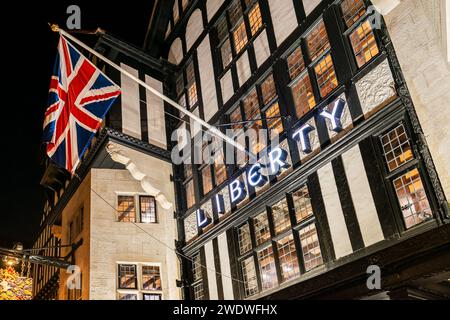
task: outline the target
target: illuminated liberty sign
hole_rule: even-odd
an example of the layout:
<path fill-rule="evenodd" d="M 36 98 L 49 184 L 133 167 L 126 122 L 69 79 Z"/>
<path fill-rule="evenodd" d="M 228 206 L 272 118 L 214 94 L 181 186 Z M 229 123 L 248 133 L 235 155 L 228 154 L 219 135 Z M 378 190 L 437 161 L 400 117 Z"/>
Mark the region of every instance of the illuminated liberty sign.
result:
<path fill-rule="evenodd" d="M 263 188 L 269 181 L 269 177 L 278 177 L 282 172 L 290 167 L 288 160 L 289 155 L 288 151 L 279 146 L 272 149 L 268 154 L 265 163 L 256 163 L 251 165 L 247 171 L 245 184 L 242 177 L 236 179 L 229 183 L 228 188 L 229 198 L 231 206 L 237 206 L 246 199 L 249 193 L 246 186 L 253 188 Z M 339 98 L 332 105 L 332 111 L 325 108 L 319 111 L 318 116 L 324 119 L 328 126 L 329 130 L 339 133 L 345 129 L 342 120 L 346 103 L 345 99 Z M 308 154 L 312 152 L 312 148 L 310 138 L 311 133 L 317 129 L 310 124 L 307 123 L 294 131 L 291 138 L 297 141 L 303 153 Z M 225 213 L 225 208 L 224 199 L 222 194 L 217 194 L 211 199 L 213 212 L 218 215 Z M 197 212 L 197 224 L 199 228 L 204 228 L 212 223 L 212 219 L 200 208 Z"/>

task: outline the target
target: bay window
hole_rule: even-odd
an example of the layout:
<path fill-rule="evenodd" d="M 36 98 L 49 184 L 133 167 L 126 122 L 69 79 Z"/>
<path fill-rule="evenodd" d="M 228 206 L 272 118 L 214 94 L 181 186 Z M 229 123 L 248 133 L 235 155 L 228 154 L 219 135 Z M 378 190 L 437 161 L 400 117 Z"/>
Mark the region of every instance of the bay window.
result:
<path fill-rule="evenodd" d="M 243 283 L 243 291 L 247 297 L 272 289 L 282 283 L 293 280 L 323 264 L 322 252 L 319 239 L 319 234 L 316 228 L 315 218 L 307 186 L 305 185 L 287 195 L 273 205 L 236 228 L 238 260 Z"/>
<path fill-rule="evenodd" d="M 433 215 L 422 177 L 420 171 L 420 162 L 416 158 L 413 151 L 412 142 L 407 131 L 404 123 L 400 123 L 399 125 L 380 136 L 380 141 L 386 168 L 386 174 L 392 186 L 396 196 L 398 205 L 402 214 L 402 219 L 406 230 L 410 229 L 427 221 L 433 219 Z"/>
<path fill-rule="evenodd" d="M 366 17 L 367 13 L 366 6 L 363 0 L 342 0 L 341 7 L 342 15 L 347 29 L 344 35 L 348 36 L 349 40 L 356 62 L 358 69 L 365 65 L 380 53 L 373 29 L 369 17 Z"/>
<path fill-rule="evenodd" d="M 301 118 L 316 106 L 321 99 L 324 99 L 336 89 L 338 85 L 338 80 L 336 74 L 328 36 L 325 26 L 324 21 L 320 20 L 302 39 L 300 43 L 295 46 L 286 57 L 287 70 L 291 81 L 288 85 L 292 94 L 293 102 L 297 119 Z"/>
<path fill-rule="evenodd" d="M 223 70 L 227 68 L 236 56 L 243 51 L 252 37 L 256 35 L 263 26 L 263 22 L 260 7 L 258 1 L 252 1 L 248 0 L 244 1 L 244 8 L 241 0 L 234 0 L 228 8 L 223 16 L 219 20 L 216 26 L 216 28 L 218 39 L 218 52 L 220 55 L 221 66 Z"/>

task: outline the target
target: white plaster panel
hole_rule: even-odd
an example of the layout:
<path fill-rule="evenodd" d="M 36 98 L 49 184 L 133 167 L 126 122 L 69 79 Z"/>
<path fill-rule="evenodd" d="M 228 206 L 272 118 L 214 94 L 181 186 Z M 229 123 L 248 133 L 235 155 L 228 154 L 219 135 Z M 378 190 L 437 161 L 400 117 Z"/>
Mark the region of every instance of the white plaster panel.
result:
<path fill-rule="evenodd" d="M 364 242 L 365 246 L 369 246 L 385 239 L 384 237 L 381 226 L 368 180 L 360 150 L 359 145 L 357 145 L 342 155 L 343 162 L 345 171 L 357 217 Z"/>
<path fill-rule="evenodd" d="M 295 11 L 293 0 L 268 0 L 269 4 L 276 40 L 278 46 L 293 32 L 298 25 L 298 23 Z"/>
<path fill-rule="evenodd" d="M 231 70 L 229 70 L 222 78 L 220 81 L 221 82 L 221 86 L 223 103 L 224 104 L 233 96 L 234 92 L 234 90 L 232 80 Z"/>
<path fill-rule="evenodd" d="M 222 195 L 224 202 L 225 211 L 224 214 L 232 212 L 231 211 L 231 204 L 230 199 L 228 186 L 227 186 L 223 188 L 217 193 L 221 195 Z"/>
<path fill-rule="evenodd" d="M 224 300 L 234 300 L 233 284 L 232 283 L 231 270 L 229 252 L 227 234 L 224 232 L 218 236 L 218 243 L 220 263 L 221 270 L 222 276 L 221 275 L 222 280 L 222 284 L 224 296 Z"/>
<path fill-rule="evenodd" d="M 133 80 L 126 76 L 121 73 L 121 88 L 122 92 L 121 97 L 122 123 L 122 132 L 138 139 L 141 139 L 141 124 L 140 105 L 140 101 L 139 84 Z M 133 75 L 139 78 L 138 70 L 135 69 L 125 64 L 121 63 L 121 67 Z"/>
<path fill-rule="evenodd" d="M 300 141 L 297 140 L 297 146 L 298 148 L 301 161 L 305 160 L 305 159 L 313 153 L 314 153 L 320 150 L 320 142 L 317 129 L 317 125 L 314 117 L 313 117 L 308 120 L 305 124 L 309 124 L 310 126 L 314 128 L 315 129 L 308 134 L 311 146 L 311 153 L 307 153 L 306 153 L 302 151 L 302 147 Z"/>
<path fill-rule="evenodd" d="M 202 95 L 204 112 L 205 120 L 209 121 L 218 110 L 218 105 L 216 91 L 215 78 L 213 66 L 209 36 L 206 36 L 198 48 L 198 59 L 200 74 L 200 79 Z"/>
<path fill-rule="evenodd" d="M 214 253 L 212 240 L 211 240 L 204 245 L 206 261 L 207 275 L 209 294 L 209 299 L 212 300 L 218 300 L 218 292 L 216 276 L 216 271 L 214 261 Z"/>
<path fill-rule="evenodd" d="M 212 219 L 213 217 L 213 211 L 212 202 L 210 201 L 206 201 L 201 207 L 201 208 L 208 217 Z"/>
<path fill-rule="evenodd" d="M 346 256 L 352 253 L 353 251 L 349 235 L 341 205 L 336 184 L 332 166 L 330 163 L 318 170 L 319 179 L 324 205 L 325 205 L 326 213 L 331 235 L 336 257 L 336 259 Z"/>
<path fill-rule="evenodd" d="M 240 86 L 241 86 L 250 78 L 251 74 L 251 70 L 248 55 L 247 51 L 246 53 L 245 51 L 236 63 L 236 67 Z"/>
<path fill-rule="evenodd" d="M 179 16 L 179 8 L 178 1 L 174 1 L 173 10 L 173 15 L 174 23 L 176 24 L 178 22 L 180 14 Z"/>
<path fill-rule="evenodd" d="M 345 94 L 343 94 L 335 100 L 326 107 L 328 111 L 328 112 L 332 113 L 334 109 L 335 105 L 339 98 L 345 101 L 345 106 L 341 117 L 341 121 L 342 129 L 344 130 L 348 129 L 352 127 L 353 123 L 350 112 L 348 102 L 347 102 Z M 327 128 L 330 139 L 338 135 L 339 133 L 333 130 L 332 122 L 328 119 L 323 120 L 325 121 Z"/>
<path fill-rule="evenodd" d="M 197 221 L 196 213 L 194 212 L 192 213 L 184 219 L 184 221 L 185 237 L 187 242 L 194 238 L 198 234 Z"/>
<path fill-rule="evenodd" d="M 186 46 L 188 51 L 190 50 L 192 46 L 201 34 L 202 33 L 204 28 L 203 24 L 202 13 L 200 9 L 196 9 L 192 14 L 190 17 L 186 27 Z"/>
<path fill-rule="evenodd" d="M 152 93 L 148 91 L 146 92 L 148 127 L 148 134 L 149 142 L 166 150 L 167 146 L 166 127 L 165 123 L 164 102 L 163 100 Z M 145 77 L 145 82 L 151 87 L 157 90 L 158 92 L 163 93 L 163 87 L 161 82 L 147 75 Z"/>
<path fill-rule="evenodd" d="M 322 0 L 303 0 L 303 4 L 306 16 L 307 16 L 319 5 Z"/>
<path fill-rule="evenodd" d="M 182 42 L 180 38 L 178 38 L 173 41 L 169 51 L 168 60 L 171 63 L 177 65 L 183 60 L 183 55 Z"/>
<path fill-rule="evenodd" d="M 265 30 L 254 40 L 253 44 L 256 57 L 257 66 L 259 67 L 269 58 L 270 54 L 270 50 L 266 30 Z"/>
<path fill-rule="evenodd" d="M 222 5 L 224 2 L 224 0 L 207 0 L 206 6 L 207 14 L 208 21 L 210 21 L 214 16 L 218 10 Z"/>

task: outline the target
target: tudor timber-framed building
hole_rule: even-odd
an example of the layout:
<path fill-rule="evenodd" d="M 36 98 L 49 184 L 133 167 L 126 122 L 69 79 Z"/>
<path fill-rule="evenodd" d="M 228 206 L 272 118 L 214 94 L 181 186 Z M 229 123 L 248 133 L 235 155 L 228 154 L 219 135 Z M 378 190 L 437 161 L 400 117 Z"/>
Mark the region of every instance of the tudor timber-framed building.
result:
<path fill-rule="evenodd" d="M 196 1 L 160 1 L 148 33 L 147 50 L 175 65 L 177 70 L 172 85 L 172 97 L 210 123 L 216 125 L 232 123 L 241 128 L 258 127 L 277 129 L 281 134 L 280 148 L 288 152 L 289 167 L 279 176 L 271 176 L 269 183 L 261 188 L 252 188 L 247 181 L 249 166 L 221 165 L 220 161 L 212 165 L 175 166 L 175 184 L 178 202 L 179 250 L 193 260 L 184 259 L 182 266 L 184 299 L 280 299 L 325 298 L 383 299 L 408 298 L 428 299 L 449 297 L 450 246 L 448 145 L 449 116 L 437 107 L 449 101 L 447 39 L 445 1 L 372 1 L 385 16 L 378 16 L 368 0 L 218 0 Z M 381 269 L 381 289 L 370 291 L 366 285 L 368 265 L 378 265 Z M 338 101 L 345 102 L 338 127 L 320 114 L 326 111 L 333 113 Z M 247 193 L 244 199 L 230 200 L 230 186 L 236 179 Z M 292 138 L 307 124 L 310 129 L 306 134 L 309 145 Z M 264 152 L 264 144 L 247 145 L 252 152 Z M 180 122 L 180 128 L 190 129 L 187 118 Z M 199 135 L 201 130 L 191 127 L 192 137 Z M 218 149 L 215 154 L 219 160 L 224 152 Z"/>

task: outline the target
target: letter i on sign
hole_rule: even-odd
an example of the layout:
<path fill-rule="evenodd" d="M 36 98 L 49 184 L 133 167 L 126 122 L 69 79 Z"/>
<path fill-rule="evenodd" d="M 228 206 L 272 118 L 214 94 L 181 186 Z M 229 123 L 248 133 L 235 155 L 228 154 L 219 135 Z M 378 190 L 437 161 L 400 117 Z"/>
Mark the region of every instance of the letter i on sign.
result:
<path fill-rule="evenodd" d="M 225 212 L 225 205 L 223 195 L 219 194 L 218 194 L 213 198 L 212 203 L 213 201 L 213 209 L 214 213 L 218 214 L 224 214 Z"/>

